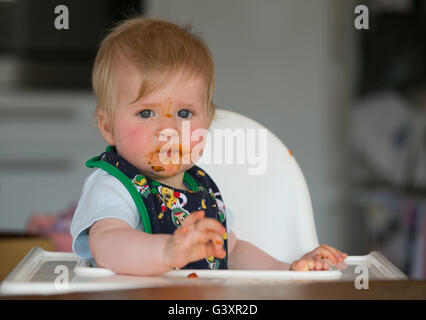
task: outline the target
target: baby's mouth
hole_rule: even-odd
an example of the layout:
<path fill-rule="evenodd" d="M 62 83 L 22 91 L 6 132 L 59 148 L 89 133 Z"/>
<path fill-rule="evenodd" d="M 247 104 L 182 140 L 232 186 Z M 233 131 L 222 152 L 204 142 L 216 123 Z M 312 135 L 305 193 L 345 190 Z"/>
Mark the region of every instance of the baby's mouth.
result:
<path fill-rule="evenodd" d="M 156 150 L 150 153 L 148 163 L 151 167 L 151 169 L 157 172 L 161 172 L 165 171 L 169 172 L 176 171 L 181 167 L 182 151 L 182 147 L 180 144 L 173 147 L 163 151 L 161 147 L 157 147 Z"/>
<path fill-rule="evenodd" d="M 170 158 L 172 154 L 172 150 L 169 149 L 167 152 L 157 152 L 160 154 L 165 155 Z M 179 151 L 175 152 L 177 151 L 173 152 L 173 155 L 177 154 L 178 152 L 180 157 L 181 155 L 182 157 L 182 153 L 180 149 Z"/>

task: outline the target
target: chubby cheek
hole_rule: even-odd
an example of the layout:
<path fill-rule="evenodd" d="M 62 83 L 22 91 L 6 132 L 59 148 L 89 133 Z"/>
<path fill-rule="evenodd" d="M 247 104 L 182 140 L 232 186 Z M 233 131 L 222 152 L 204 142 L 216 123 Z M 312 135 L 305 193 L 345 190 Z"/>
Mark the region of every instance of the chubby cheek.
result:
<path fill-rule="evenodd" d="M 147 151 L 147 146 L 152 145 L 151 137 L 151 133 L 149 129 L 145 129 L 138 126 L 138 127 L 127 124 L 122 126 L 116 127 L 116 139 L 117 149 L 121 156 L 135 165 L 141 165 L 141 159 L 145 158 L 145 154 Z"/>

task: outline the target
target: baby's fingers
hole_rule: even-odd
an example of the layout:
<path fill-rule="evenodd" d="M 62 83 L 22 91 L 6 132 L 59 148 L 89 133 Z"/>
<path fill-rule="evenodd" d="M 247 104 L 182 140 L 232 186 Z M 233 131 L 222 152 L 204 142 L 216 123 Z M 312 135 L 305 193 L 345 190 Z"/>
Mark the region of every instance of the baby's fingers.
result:
<path fill-rule="evenodd" d="M 335 248 L 331 246 L 324 244 L 321 246 L 329 250 L 336 256 L 337 260 L 341 262 L 342 261 L 347 257 L 347 254 L 346 254 Z"/>
<path fill-rule="evenodd" d="M 196 227 L 195 225 L 196 230 L 202 233 L 210 232 L 214 232 L 220 235 L 224 235 L 226 231 L 225 227 L 219 222 L 217 220 L 210 218 L 204 218 L 197 222 Z"/>
<path fill-rule="evenodd" d="M 210 232 L 205 233 L 201 233 L 197 232 L 197 243 L 200 244 L 204 244 L 209 252 L 205 255 L 207 256 L 214 256 L 219 258 L 223 258 L 226 256 L 226 252 L 223 245 L 224 245 L 224 241 L 221 235 L 215 232 L 210 231 Z"/>
<path fill-rule="evenodd" d="M 290 270 L 299 271 L 307 271 L 311 270 L 315 267 L 315 263 L 313 259 L 301 259 L 296 261 L 290 266 Z"/>
<path fill-rule="evenodd" d="M 315 250 L 315 259 L 316 261 L 320 261 L 324 258 L 326 258 L 330 260 L 330 261 L 334 263 L 338 262 L 338 260 L 339 258 L 333 253 L 329 250 L 324 248 L 319 248 Z"/>
<path fill-rule="evenodd" d="M 226 255 L 226 251 L 223 246 L 224 244 L 224 242 L 222 236 L 218 236 L 215 232 L 214 234 L 214 237 L 212 241 L 214 247 L 215 253 L 214 255 L 219 258 L 224 258 Z"/>
<path fill-rule="evenodd" d="M 211 242 L 209 242 L 205 244 L 200 243 L 195 246 L 193 252 L 193 256 L 192 261 L 196 261 L 207 257 L 213 256 L 221 259 L 225 257 L 226 256 L 226 252 L 223 248 L 219 249 Z"/>
<path fill-rule="evenodd" d="M 319 261 L 315 261 L 314 271 L 315 270 L 329 270 L 330 267 L 328 263 L 326 262 Z"/>
<path fill-rule="evenodd" d="M 216 247 L 223 247 L 224 242 L 222 236 L 219 234 L 213 231 L 209 231 L 204 233 L 196 232 L 197 238 L 197 242 L 206 244 L 209 243 Z"/>
<path fill-rule="evenodd" d="M 314 251 L 314 255 L 316 260 L 318 260 L 321 258 L 326 258 L 330 259 L 333 263 L 335 263 L 343 261 L 346 256 L 348 256 L 342 253 L 338 250 L 332 247 L 323 244 Z"/>
<path fill-rule="evenodd" d="M 218 247 L 223 247 L 223 239 L 221 234 L 213 231 L 201 232 L 193 229 L 189 226 L 185 226 L 180 228 L 175 231 L 175 243 L 181 247 L 191 246 L 195 246 L 199 244 L 203 244 L 204 245 L 210 242 L 213 246 Z"/>
<path fill-rule="evenodd" d="M 323 263 L 319 261 L 315 261 L 312 259 L 300 259 L 292 264 L 289 270 L 300 271 L 323 270 L 329 270 L 329 264 L 327 263 Z"/>
<path fill-rule="evenodd" d="M 185 218 L 181 226 L 181 228 L 185 226 L 190 226 L 188 225 L 194 224 L 199 220 L 203 219 L 205 214 L 204 210 L 199 210 L 201 211 L 196 211 L 191 213 L 186 217 Z"/>

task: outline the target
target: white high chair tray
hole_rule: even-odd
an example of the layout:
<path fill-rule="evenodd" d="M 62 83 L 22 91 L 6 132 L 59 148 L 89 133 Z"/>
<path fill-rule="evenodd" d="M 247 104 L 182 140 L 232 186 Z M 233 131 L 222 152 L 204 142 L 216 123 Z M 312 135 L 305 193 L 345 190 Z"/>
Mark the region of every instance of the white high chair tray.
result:
<path fill-rule="evenodd" d="M 356 267 L 361 265 L 362 266 L 366 266 L 368 269 L 368 276 L 369 280 L 405 280 L 409 278 L 378 251 L 373 251 L 367 255 L 361 256 L 349 256 L 345 259 L 344 263 L 337 264 L 336 267 L 342 272 L 342 276 L 340 280 L 346 281 L 355 279 L 359 274 L 360 276 L 361 271 L 356 272 Z"/>
<path fill-rule="evenodd" d="M 340 270 L 334 267 L 328 271 L 312 271 L 308 272 L 288 271 L 274 271 L 262 270 L 258 271 L 240 270 L 175 270 L 156 277 L 145 277 L 118 275 L 108 269 L 91 267 L 87 260 L 83 260 L 71 253 L 45 251 L 38 247 L 34 247 L 30 251 L 1 284 L 0 289 L 0 295 L 45 294 L 55 294 L 82 291 L 97 291 L 184 285 L 226 285 L 271 284 L 278 285 L 289 281 L 348 280 L 354 279 L 357 275 L 354 271 L 356 264 L 366 264 L 373 279 L 406 279 L 405 275 L 401 272 L 379 253 L 373 252 L 368 255 L 348 257 L 345 261 L 345 269 Z M 194 272 L 198 275 L 198 279 L 186 278 L 189 274 Z"/>

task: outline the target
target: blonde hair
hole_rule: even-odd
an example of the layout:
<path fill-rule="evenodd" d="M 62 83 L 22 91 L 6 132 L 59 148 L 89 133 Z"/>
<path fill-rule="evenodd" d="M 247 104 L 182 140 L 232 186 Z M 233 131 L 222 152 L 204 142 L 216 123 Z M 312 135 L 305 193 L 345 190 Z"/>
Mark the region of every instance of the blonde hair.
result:
<path fill-rule="evenodd" d="M 208 114 L 209 121 L 213 120 L 215 112 L 215 107 L 213 103 L 213 96 L 215 85 L 215 72 L 210 50 L 199 36 L 191 32 L 191 26 L 180 27 L 170 22 L 156 19 L 138 17 L 125 20 L 114 28 L 110 32 L 101 43 L 94 64 L 92 72 L 92 84 L 94 92 L 97 97 L 97 104 L 94 116 L 95 123 L 99 112 L 103 110 L 112 126 L 117 102 L 117 93 L 114 75 L 115 59 L 119 53 L 141 72 L 142 82 L 136 101 L 159 89 L 172 79 L 173 75 L 183 70 L 189 79 L 194 76 L 201 76 L 205 81 L 206 88 L 205 97 L 205 107 Z"/>

